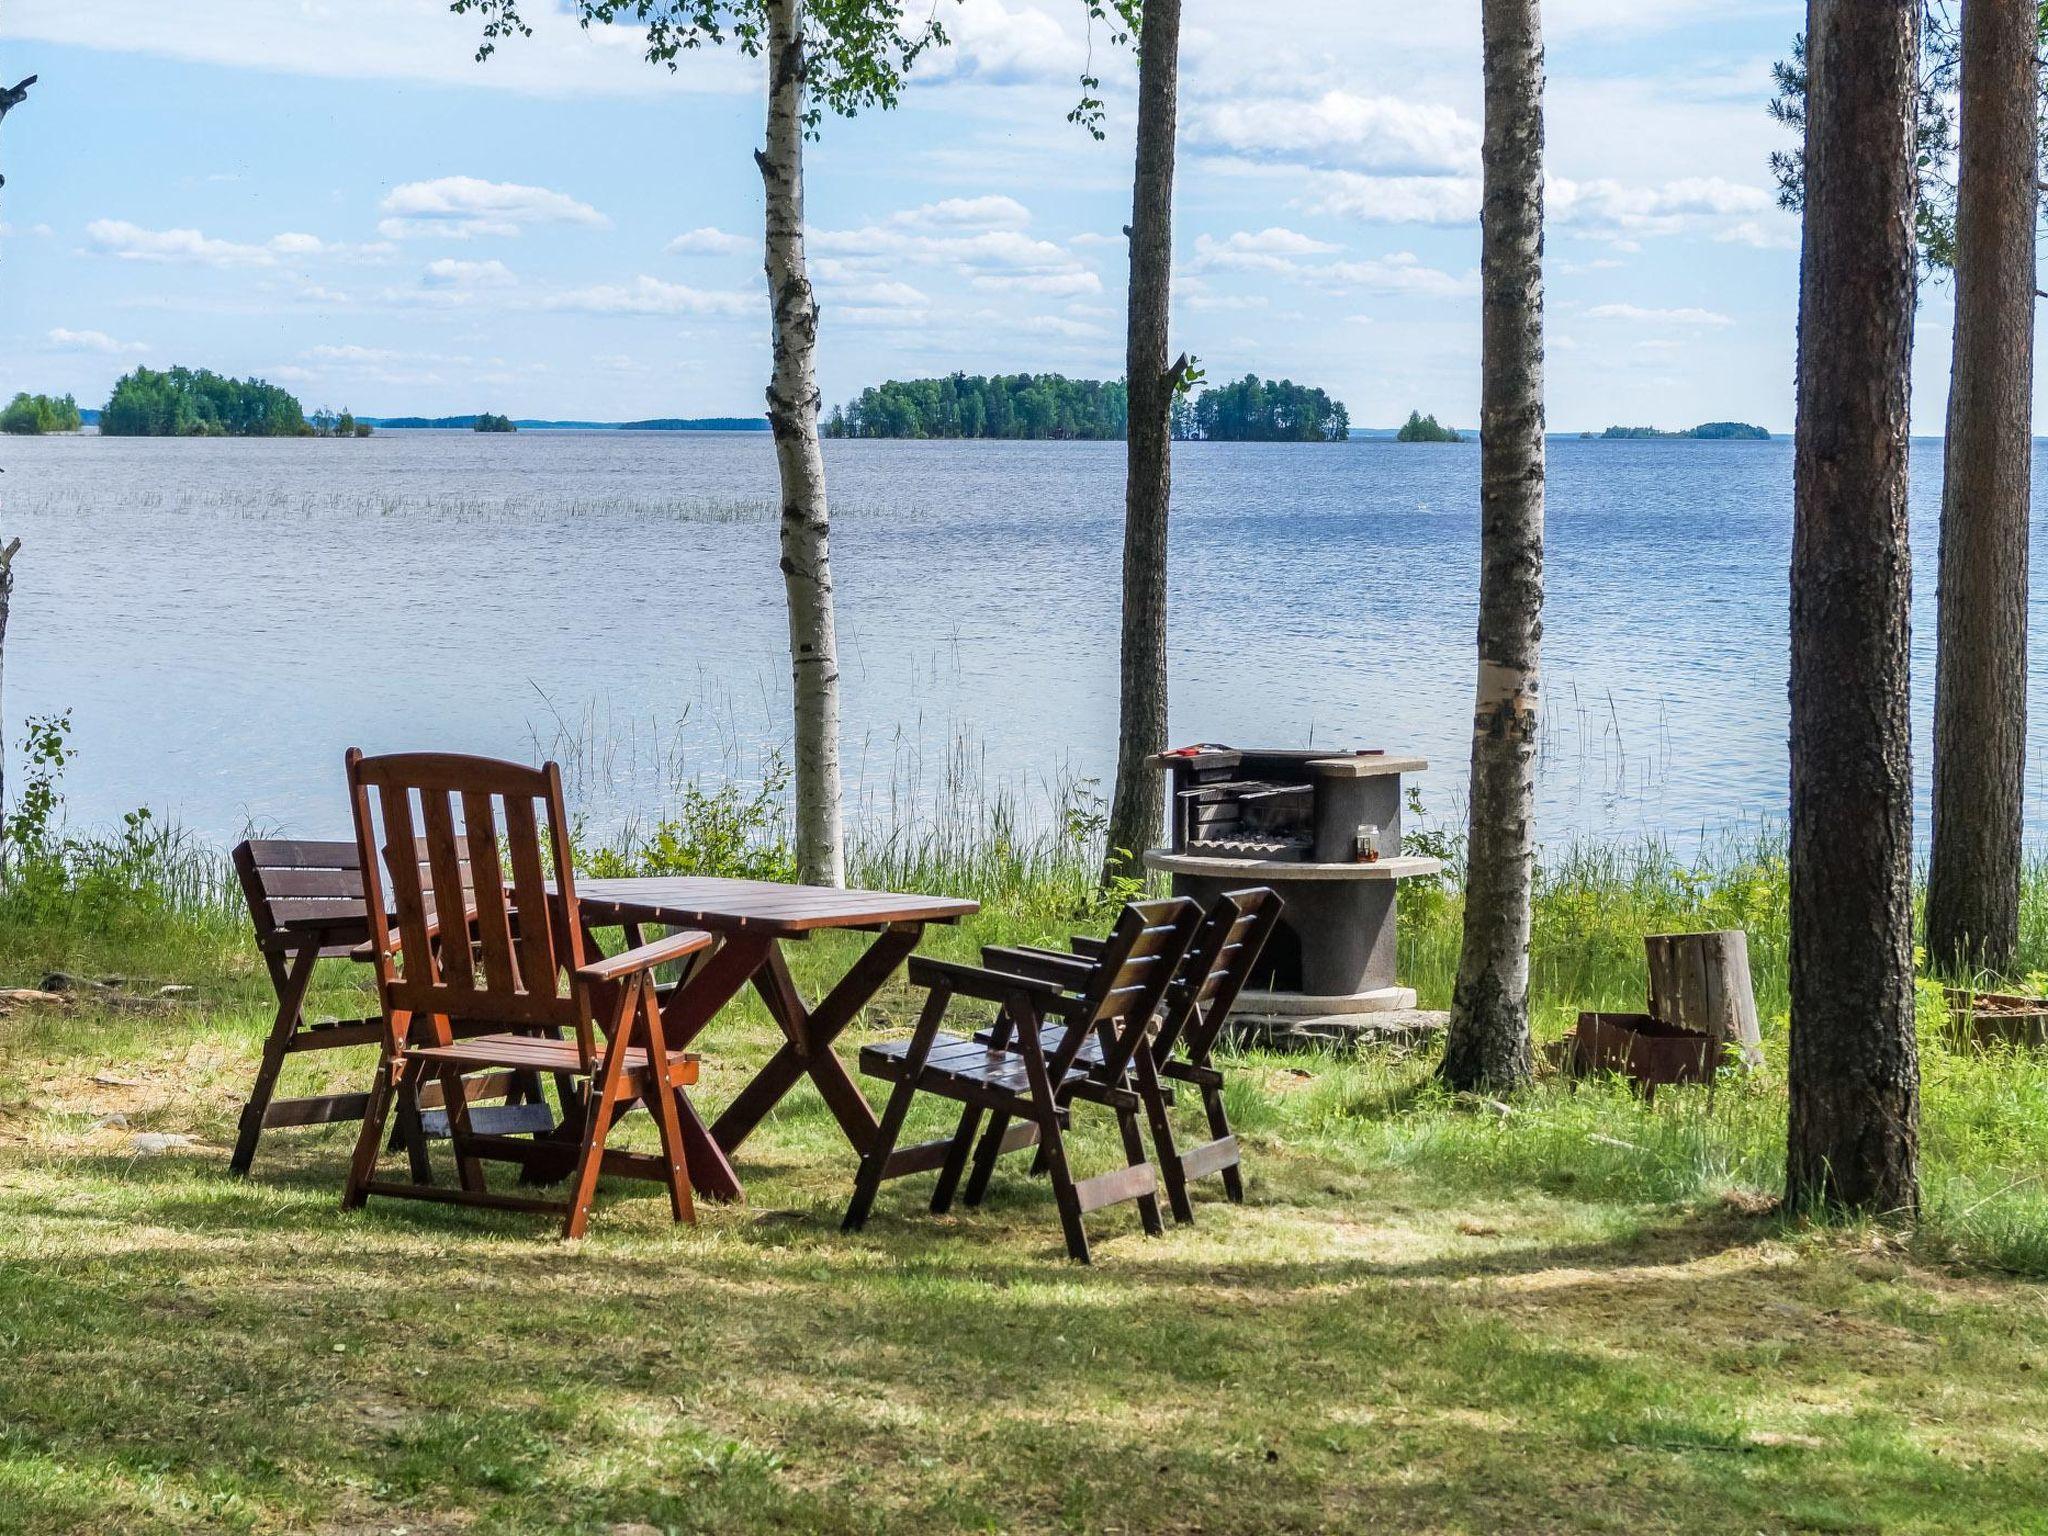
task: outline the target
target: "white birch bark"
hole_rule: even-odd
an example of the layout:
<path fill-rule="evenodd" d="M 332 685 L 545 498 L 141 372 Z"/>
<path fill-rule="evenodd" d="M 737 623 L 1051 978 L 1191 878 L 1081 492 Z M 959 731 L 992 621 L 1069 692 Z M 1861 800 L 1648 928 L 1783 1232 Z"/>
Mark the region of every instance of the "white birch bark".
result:
<path fill-rule="evenodd" d="M 765 149 L 756 155 L 766 191 L 765 265 L 773 318 L 773 374 L 766 398 L 780 478 L 780 562 L 785 584 L 793 675 L 795 824 L 798 878 L 809 885 L 844 885 L 844 851 L 840 801 L 838 666 L 829 552 L 829 516 L 818 420 L 820 398 L 814 363 L 819 313 L 807 269 L 804 236 L 803 159 L 805 61 L 803 0 L 768 0 L 768 105 Z"/>
<path fill-rule="evenodd" d="M 1446 1082 L 1459 1089 L 1508 1089 L 1531 1073 L 1528 1002 L 1545 481 L 1543 342 L 1543 53 L 1538 0 L 1483 0 L 1484 106 L 1482 226 L 1481 570 L 1463 943 L 1442 1069 Z"/>

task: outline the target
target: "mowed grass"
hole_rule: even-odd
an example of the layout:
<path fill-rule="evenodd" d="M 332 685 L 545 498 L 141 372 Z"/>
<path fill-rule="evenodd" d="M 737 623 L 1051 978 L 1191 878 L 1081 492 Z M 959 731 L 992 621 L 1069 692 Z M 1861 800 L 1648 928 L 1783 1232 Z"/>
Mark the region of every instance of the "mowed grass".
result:
<path fill-rule="evenodd" d="M 0 930 L 0 979 L 31 982 L 51 962 L 199 988 L 172 1013 L 14 1012 L 0 1035 L 0 1530 L 29 1532 L 1264 1531 L 2048 1531 L 2048 1208 L 2048 1066 L 2031 1056 L 1952 1049 L 1934 987 L 1924 991 L 1926 1220 L 1917 1232 L 1794 1226 L 1771 1211 L 1784 1148 L 1782 882 L 1767 854 L 1693 871 L 1553 871 L 1537 922 L 1538 1033 L 1554 1037 L 1576 1006 L 1625 1006 L 1641 994 L 1640 932 L 1742 918 L 1754 934 L 1770 1064 L 1762 1074 L 1643 1103 L 1617 1087 L 1543 1082 L 1505 1105 L 1444 1095 L 1429 1052 L 1237 1058 L 1230 1093 L 1250 1186 L 1242 1207 L 1199 1185 L 1196 1224 L 1147 1240 L 1128 1205 L 1092 1215 L 1093 1267 L 1066 1261 L 1048 1191 L 1011 1158 L 985 1209 L 929 1216 L 930 1176 L 888 1184 L 864 1233 L 839 1234 L 854 1158 L 815 1094 L 801 1087 L 740 1152 L 749 1198 L 678 1230 L 652 1186 L 606 1182 L 588 1239 L 567 1246 L 535 1219 L 394 1202 L 337 1210 L 352 1127 L 270 1132 L 250 1181 L 225 1172 L 237 1112 L 267 1022 L 266 985 L 231 922 L 185 920 L 110 932 Z M 780 1038 L 753 1002 L 709 1032 L 700 1104 L 717 1109 Z M 1429 1001 L 1442 999 L 1455 958 L 1455 902 L 1427 894 L 1413 903 L 1404 959 Z M 998 896 L 989 914 L 931 946 L 961 958 L 989 939 L 1051 938 L 1065 913 L 1043 894 Z M 370 1055 L 297 1058 L 285 1091 L 359 1084 Z M 325 970 L 315 1012 L 364 1012 L 363 973 L 340 962 Z M 828 939 L 795 950 L 798 978 L 814 997 L 854 950 Z M 897 984 L 845 1041 L 907 1029 L 914 998 Z M 1077 1113 L 1081 1172 L 1118 1160 L 1101 1114 Z M 135 1135 L 189 1135 L 192 1146 L 139 1156 Z M 935 1106 L 912 1134 L 951 1125 Z"/>

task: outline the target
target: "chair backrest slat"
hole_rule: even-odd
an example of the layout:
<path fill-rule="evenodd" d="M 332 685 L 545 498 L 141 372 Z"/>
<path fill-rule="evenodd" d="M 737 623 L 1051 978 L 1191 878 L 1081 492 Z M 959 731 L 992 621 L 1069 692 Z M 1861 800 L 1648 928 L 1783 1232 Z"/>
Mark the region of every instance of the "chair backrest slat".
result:
<path fill-rule="evenodd" d="M 428 859 L 426 870 L 434 910 L 442 925 L 442 938 L 437 957 L 443 981 L 458 991 L 475 987 L 472 944 L 468 941 L 469 890 L 456 856 L 454 814 L 448 791 L 432 789 L 419 792 Z"/>
<path fill-rule="evenodd" d="M 403 975 L 407 982 L 429 985 L 439 982 L 439 973 L 429 935 L 427 903 L 417 856 L 409 856 L 417 843 L 411 787 L 382 785 L 379 801 L 386 838 L 379 860 L 365 864 L 366 897 L 375 901 L 380 863 L 388 869 L 392 883 L 392 896 L 399 920 Z"/>
<path fill-rule="evenodd" d="M 502 996 L 520 990 L 521 980 L 513 961 L 510 916 L 498 846 L 498 835 L 492 798 L 486 794 L 466 791 L 461 798 L 463 819 L 469 842 L 478 941 L 483 960 L 486 990 Z"/>
<path fill-rule="evenodd" d="M 506 832 L 512 858 L 515 909 L 531 915 L 519 924 L 518 941 L 522 984 L 531 989 L 536 979 L 554 975 L 557 967 L 552 924 L 545 918 L 545 905 L 534 905 L 546 886 L 537 825 L 531 800 L 519 800 L 506 802 Z"/>
<path fill-rule="evenodd" d="M 362 847 L 378 847 L 376 822 L 381 820 L 383 858 L 364 862 L 365 894 L 380 919 L 386 880 L 398 920 L 402 966 L 394 966 L 386 931 L 379 955 L 380 980 L 389 1007 L 446 1019 L 476 1019 L 575 1029 L 588 1068 L 594 1043 L 580 1003 L 564 972 L 582 963 L 581 927 L 569 865 L 570 844 L 558 770 L 456 755 L 404 754 L 368 759 L 352 751 L 349 767 Z M 557 868 L 557 891 L 548 889 L 547 864 Z M 550 842 L 543 854 L 541 816 Z"/>
<path fill-rule="evenodd" d="M 1201 908 L 1186 897 L 1126 904 L 1104 945 L 1096 970 L 1051 1064 L 1056 1074 L 1071 1065 L 1091 1031 L 1102 1039 L 1104 1068 L 1111 1078 L 1121 1078 L 1202 920 Z"/>
<path fill-rule="evenodd" d="M 1155 1059 L 1163 1065 L 1179 1047 L 1193 1065 L 1205 1065 L 1218 1036 L 1278 922 L 1284 905 L 1277 891 L 1262 887 L 1226 893 L 1213 904 L 1188 952 L 1181 974 L 1169 991 L 1154 1046 Z"/>
<path fill-rule="evenodd" d="M 231 858 L 259 944 L 268 949 L 291 947 L 282 931 L 287 924 L 317 924 L 331 920 L 336 929 L 357 929 L 357 943 L 365 920 L 358 852 L 353 843 L 251 839 L 236 845 Z"/>

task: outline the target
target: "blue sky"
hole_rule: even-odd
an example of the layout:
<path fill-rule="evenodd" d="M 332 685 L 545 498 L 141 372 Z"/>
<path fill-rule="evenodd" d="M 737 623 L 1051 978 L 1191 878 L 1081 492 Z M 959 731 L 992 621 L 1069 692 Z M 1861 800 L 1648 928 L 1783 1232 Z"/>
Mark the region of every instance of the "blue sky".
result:
<path fill-rule="evenodd" d="M 528 0 L 537 35 L 474 63 L 475 22 L 424 0 L 0 0 L 0 79 L 40 72 L 37 92 L 0 130 L 0 389 L 71 390 L 90 405 L 133 363 L 202 365 L 285 383 L 305 400 L 374 414 L 471 412 L 601 418 L 756 413 L 769 363 L 760 251 L 760 66 L 736 55 L 688 57 L 675 77 L 640 61 L 632 35 L 583 34 L 541 0 Z M 1466 424 L 1477 416 L 1478 5 L 1305 0 L 1263 5 L 1186 0 L 1174 338 L 1219 378 L 1255 371 L 1327 386 L 1363 425 L 1392 424 L 1414 406 Z M 1766 156 L 1785 136 L 1765 115 L 1769 65 L 1803 23 L 1804 4 L 1706 0 L 1552 0 L 1546 7 L 1550 64 L 1549 401 L 1554 430 L 1736 417 L 1790 430 L 1798 226 L 1773 206 Z M 1098 37 L 1112 132 L 1100 145 L 1064 121 L 1089 49 L 1079 0 L 936 0 L 957 42 L 921 69 L 898 112 L 830 122 L 809 160 L 809 226 L 824 315 L 820 371 L 828 402 L 888 376 L 1021 370 L 1120 375 L 1133 71 Z M 1948 362 L 1949 292 L 1923 295 L 1914 401 L 1916 430 L 1939 431 Z"/>

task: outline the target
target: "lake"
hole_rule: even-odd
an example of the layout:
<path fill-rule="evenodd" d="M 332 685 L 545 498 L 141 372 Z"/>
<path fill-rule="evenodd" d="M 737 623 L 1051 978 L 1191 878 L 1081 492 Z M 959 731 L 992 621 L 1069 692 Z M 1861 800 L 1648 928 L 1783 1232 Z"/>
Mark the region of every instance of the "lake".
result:
<path fill-rule="evenodd" d="M 25 715 L 73 710 L 78 757 L 66 784 L 74 824 L 105 824 L 140 803 L 223 842 L 248 829 L 345 835 L 342 751 L 429 747 L 565 760 L 576 796 L 599 824 L 658 810 L 688 776 L 758 775 L 787 737 L 786 633 L 776 555 L 773 452 L 766 434 L 388 431 L 368 440 L 0 439 L 0 530 L 24 538 L 6 654 L 6 733 L 12 762 Z M 1123 448 L 1119 443 L 830 442 L 849 798 L 873 822 L 1007 792 L 1035 817 L 1113 769 Z M 1677 843 L 1783 816 L 1786 797 L 1786 640 L 1792 444 L 1555 440 L 1551 443 L 1540 835 L 1548 842 L 1661 835 Z M 1171 585 L 1173 738 L 1250 745 L 1381 746 L 1431 758 L 1421 786 L 1432 818 L 1461 815 L 1474 659 L 1477 448 L 1359 441 L 1341 445 L 1176 445 Z M 1916 772 L 1925 828 L 1940 444 L 1914 448 Z M 2042 753 L 2030 748 L 2029 833 L 2040 836 Z M 2032 718 L 2048 719 L 2039 654 L 2032 667 Z"/>

